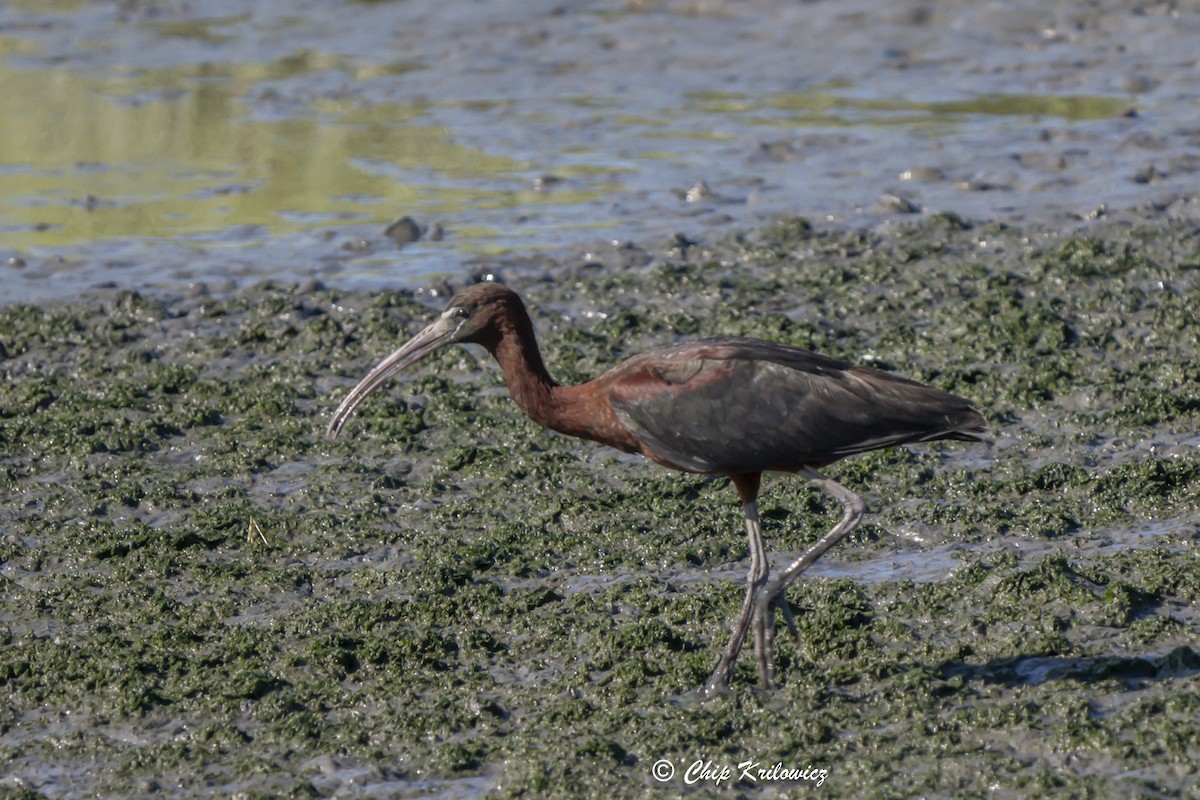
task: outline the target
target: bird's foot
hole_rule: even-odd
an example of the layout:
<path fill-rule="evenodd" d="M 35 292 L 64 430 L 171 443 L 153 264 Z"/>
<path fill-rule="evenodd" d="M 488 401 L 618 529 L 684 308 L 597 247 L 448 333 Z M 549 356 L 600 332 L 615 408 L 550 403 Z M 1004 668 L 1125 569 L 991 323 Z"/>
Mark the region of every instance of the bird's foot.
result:
<path fill-rule="evenodd" d="M 794 616 L 781 588 L 771 595 L 772 584 L 768 584 L 756 595 L 753 622 L 755 651 L 761 685 L 764 691 L 769 691 L 776 687 L 776 671 L 774 657 L 775 611 L 781 614 L 788 629 L 795 641 L 799 643 L 800 639 Z"/>
<path fill-rule="evenodd" d="M 748 617 L 749 627 L 753 638 L 756 662 L 762 691 L 768 692 L 776 688 L 777 682 L 774 658 L 775 616 L 777 611 L 781 614 L 791 635 L 799 642 L 799 635 L 793 614 L 783 594 L 782 588 L 764 580 L 757 590 L 752 589 L 743 610 L 743 621 Z M 741 632 L 745 628 L 737 628 L 732 642 L 726 649 L 712 674 L 701 690 L 706 700 L 729 693 L 732 670 L 741 642 Z"/>
<path fill-rule="evenodd" d="M 761 687 L 764 692 L 774 690 L 776 673 L 774 657 L 775 612 L 777 605 L 774 599 L 760 591 L 756 596 L 753 614 L 754 647 Z"/>
<path fill-rule="evenodd" d="M 774 637 L 773 620 L 774 608 L 764 612 L 760 607 L 756 607 L 751 625 L 754 643 L 755 656 L 762 690 L 767 693 L 775 688 L 775 671 L 773 653 L 773 641 Z M 705 699 L 712 699 L 718 696 L 729 694 L 732 669 L 732 662 L 723 657 L 702 689 Z"/>
<path fill-rule="evenodd" d="M 705 699 L 710 700 L 718 696 L 726 695 L 730 693 L 729 681 L 730 677 L 729 673 L 730 671 L 722 661 L 714 671 L 704 686 L 702 692 Z"/>
<path fill-rule="evenodd" d="M 791 582 L 785 582 L 782 576 L 776 576 L 765 584 L 756 595 L 756 604 L 767 604 L 779 610 L 783 617 L 789 632 L 796 641 L 800 641 L 797 627 L 794 616 L 784 594 Z"/>

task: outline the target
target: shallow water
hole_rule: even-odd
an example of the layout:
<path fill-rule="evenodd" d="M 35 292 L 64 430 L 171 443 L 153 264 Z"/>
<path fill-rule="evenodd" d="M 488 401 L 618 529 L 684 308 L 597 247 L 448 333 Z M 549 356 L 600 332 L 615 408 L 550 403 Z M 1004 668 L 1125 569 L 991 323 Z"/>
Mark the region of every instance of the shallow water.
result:
<path fill-rule="evenodd" d="M 8 3 L 0 11 L 0 80 L 10 101 L 0 119 L 0 301 L 74 296 L 98 285 L 177 290 L 201 281 L 216 289 L 267 278 L 300 281 L 315 277 L 347 287 L 415 285 L 434 274 L 510 268 L 539 252 L 604 259 L 613 241 L 657 246 L 675 234 L 701 242 L 777 215 L 799 213 L 851 227 L 936 211 L 1061 226 L 1107 209 L 1171 200 L 1194 193 L 1197 96 L 1186 59 L 1200 23 L 1165 6 L 934 3 L 786 2 L 351 2 L 344 0 L 240 3 L 214 0 L 201 4 Z M 420 239 L 398 246 L 382 229 L 403 215 L 414 219 Z"/>

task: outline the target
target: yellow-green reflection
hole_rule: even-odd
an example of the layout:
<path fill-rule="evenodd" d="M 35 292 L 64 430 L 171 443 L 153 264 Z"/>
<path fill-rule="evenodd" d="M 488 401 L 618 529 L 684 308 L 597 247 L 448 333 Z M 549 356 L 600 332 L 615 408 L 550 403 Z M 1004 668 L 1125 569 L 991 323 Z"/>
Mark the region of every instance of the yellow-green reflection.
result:
<path fill-rule="evenodd" d="M 1090 95 L 1050 95 L 988 94 L 962 101 L 924 102 L 895 99 L 851 99 L 831 91 L 835 87 L 827 86 L 800 92 L 779 93 L 759 98 L 728 92 L 703 92 L 690 95 L 693 108 L 708 113 L 737 115 L 745 121 L 776 125 L 823 125 L 842 126 L 859 125 L 941 127 L 970 115 L 1033 116 L 1057 116 L 1072 122 L 1113 118 L 1123 113 L 1128 107 L 1128 101 L 1120 98 Z M 782 114 L 766 115 L 770 112 L 786 112 Z"/>
<path fill-rule="evenodd" d="M 30 54 L 38 52 L 37 46 L 30 41 L 8 36 L 0 36 L 0 59 L 7 56 L 15 54 Z"/>
<path fill-rule="evenodd" d="M 0 81 L 6 88 L 7 111 L 0 118 L 0 231 L 7 247 L 61 246 L 104 237 L 135 236 L 166 237 L 224 231 L 239 226 L 261 226 L 271 234 L 346 219 L 374 224 L 417 209 L 424 214 L 450 213 L 471 205 L 493 207 L 588 200 L 594 195 L 582 192 L 537 193 L 515 174 L 526 165 L 454 143 L 443 129 L 421 123 L 423 106 L 324 101 L 297 109 L 255 87 L 256 82 L 338 66 L 334 56 L 306 53 L 265 64 L 217 64 L 100 78 L 66 70 L 25 70 L 0 65 Z M 513 191 L 487 192 L 471 179 L 499 177 Z M 428 177 L 428 185 L 411 182 L 413 169 Z M 237 99 L 249 96 L 250 108 Z"/>
<path fill-rule="evenodd" d="M 212 28 L 219 27 L 226 27 L 246 22 L 250 19 L 249 13 L 231 17 L 202 18 L 167 22 L 150 23 L 150 26 L 163 36 L 193 39 L 211 44 L 222 44 L 236 38 L 233 34 L 216 32 Z"/>
<path fill-rule="evenodd" d="M 739 138 L 734 134 L 730 134 L 704 130 L 671 129 L 673 130 L 652 130 L 645 133 L 646 138 L 693 139 L 703 141 L 729 141 Z"/>
<path fill-rule="evenodd" d="M 85 0 L 10 0 L 14 6 L 38 11 L 49 12 L 64 12 L 77 10 L 84 5 Z"/>

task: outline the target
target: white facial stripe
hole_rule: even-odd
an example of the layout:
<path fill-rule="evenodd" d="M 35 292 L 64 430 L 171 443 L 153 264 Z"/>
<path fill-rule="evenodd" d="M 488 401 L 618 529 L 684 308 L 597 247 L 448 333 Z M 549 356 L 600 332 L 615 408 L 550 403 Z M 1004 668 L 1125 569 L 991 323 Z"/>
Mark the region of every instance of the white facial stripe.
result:
<path fill-rule="evenodd" d="M 452 335 L 456 336 L 458 332 L 469 317 L 469 314 L 465 313 L 465 308 L 456 306 L 447 309 L 442 315 L 442 320 L 448 320 L 451 318 L 457 318 L 457 323 L 454 328 L 454 332 Z"/>

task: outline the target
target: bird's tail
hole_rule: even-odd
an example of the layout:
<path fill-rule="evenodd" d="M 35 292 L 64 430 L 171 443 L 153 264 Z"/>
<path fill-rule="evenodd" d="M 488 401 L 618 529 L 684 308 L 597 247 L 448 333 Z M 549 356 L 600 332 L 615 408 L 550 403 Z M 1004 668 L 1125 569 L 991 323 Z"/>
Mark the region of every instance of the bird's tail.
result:
<path fill-rule="evenodd" d="M 987 430 L 986 420 L 975 408 L 965 407 L 947 415 L 947 424 L 945 428 L 928 436 L 922 441 L 948 440 L 974 442 L 983 441 Z"/>

